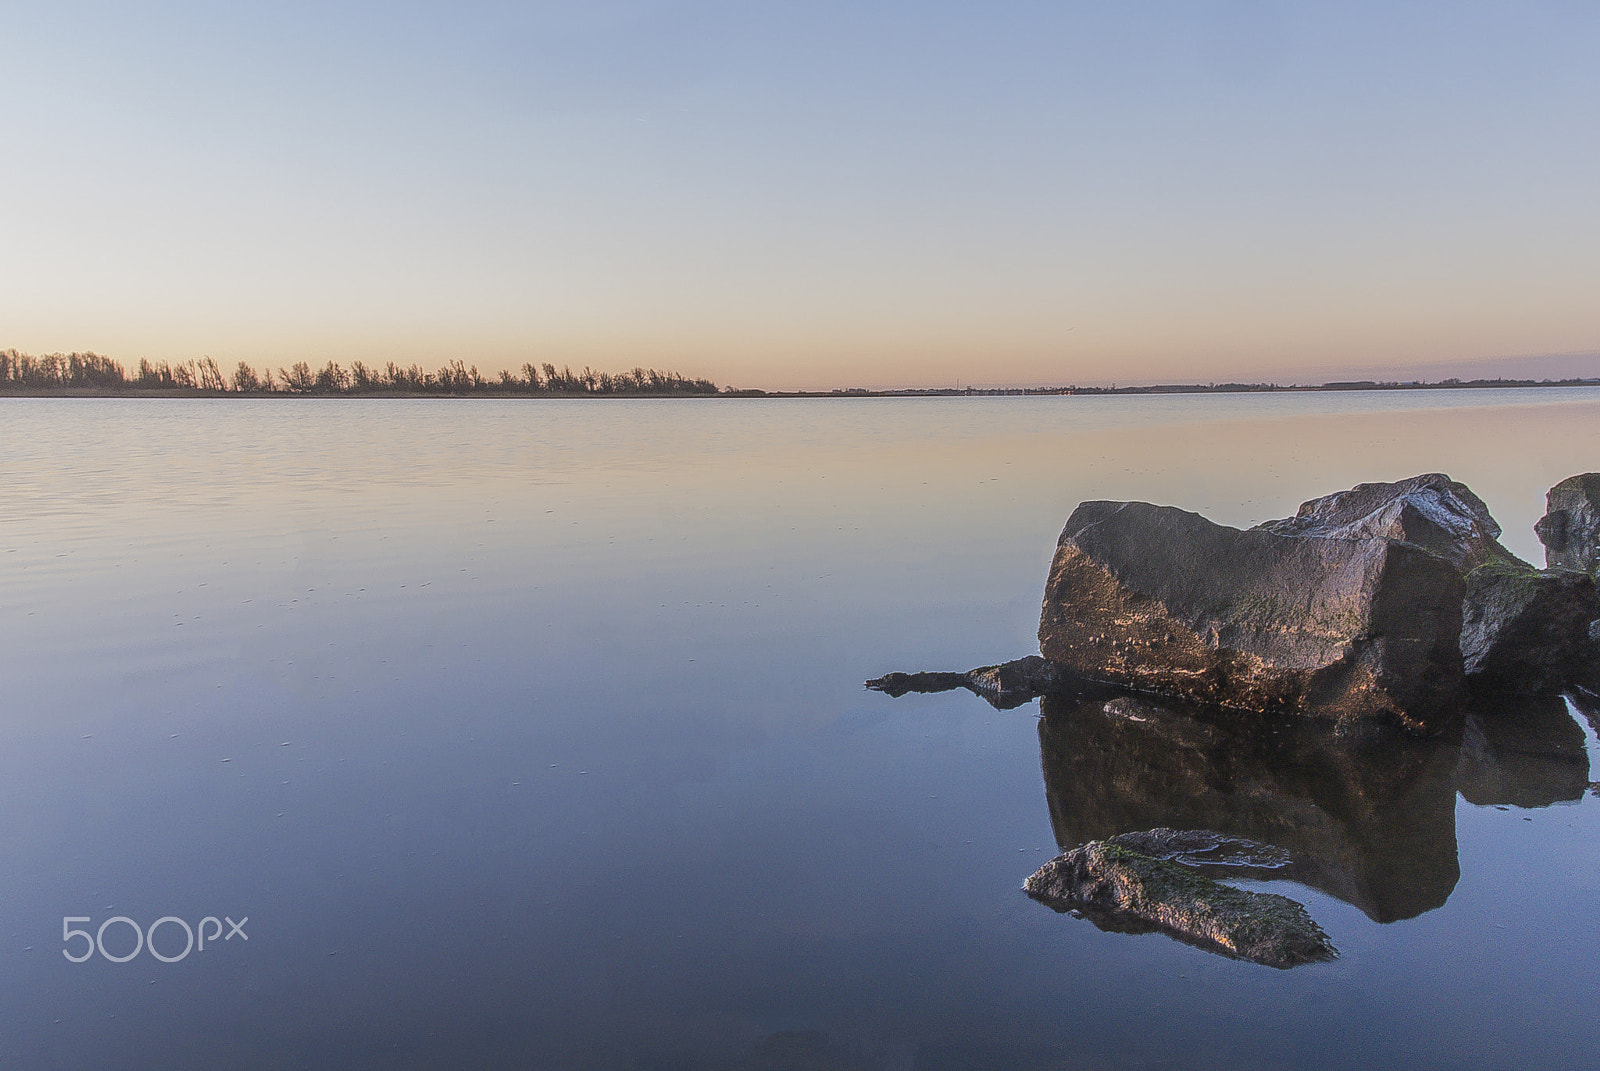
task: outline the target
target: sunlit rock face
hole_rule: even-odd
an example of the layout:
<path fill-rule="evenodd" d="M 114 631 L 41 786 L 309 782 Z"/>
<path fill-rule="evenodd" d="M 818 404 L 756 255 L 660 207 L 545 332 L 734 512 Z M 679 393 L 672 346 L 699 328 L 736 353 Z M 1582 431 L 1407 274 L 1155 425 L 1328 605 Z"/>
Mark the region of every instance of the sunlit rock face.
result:
<path fill-rule="evenodd" d="M 1569 477 L 1547 491 L 1547 513 L 1535 524 L 1535 531 L 1545 548 L 1547 567 L 1579 570 L 1594 575 L 1600 570 L 1600 473 L 1587 473 Z"/>
<path fill-rule="evenodd" d="M 1046 586 L 1039 635 L 1042 655 L 1082 676 L 1168 696 L 1255 710 L 1277 710 L 1330 717 L 1392 720 L 1414 729 L 1436 729 L 1454 717 L 1463 680 L 1459 640 L 1464 582 L 1455 564 L 1414 544 L 1383 537 L 1359 538 L 1229 528 L 1179 509 L 1134 502 L 1086 502 L 1075 510 L 1062 533 Z"/>
<path fill-rule="evenodd" d="M 1045 791 L 1056 839 L 1062 849 L 1156 827 L 1210 831 L 1282 849 L 1288 861 L 1273 866 L 1271 876 L 1301 882 L 1354 905 L 1378 922 L 1409 918 L 1444 904 L 1459 878 L 1455 836 L 1456 745 L 1448 739 L 1423 740 L 1374 726 L 1364 729 L 1290 717 L 1243 716 L 1144 697 L 1125 696 L 1108 702 L 1044 697 L 1039 731 Z"/>

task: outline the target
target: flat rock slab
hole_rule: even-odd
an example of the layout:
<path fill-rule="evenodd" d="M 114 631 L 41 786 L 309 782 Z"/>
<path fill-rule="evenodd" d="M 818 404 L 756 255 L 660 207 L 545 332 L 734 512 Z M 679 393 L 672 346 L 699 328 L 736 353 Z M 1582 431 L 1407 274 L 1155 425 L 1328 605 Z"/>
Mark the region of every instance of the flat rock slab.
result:
<path fill-rule="evenodd" d="M 1280 895 L 1245 891 L 1219 883 L 1175 861 L 1150 856 L 1114 839 L 1083 844 L 1048 862 L 1026 880 L 1023 888 L 1029 895 L 1061 910 L 1076 909 L 1103 928 L 1125 930 L 1156 929 L 1191 944 L 1235 958 L 1282 969 L 1336 958 L 1337 950 L 1300 903 Z"/>
<path fill-rule="evenodd" d="M 1334 717 L 1390 719 L 1414 730 L 1431 730 L 1455 717 L 1464 680 L 1459 643 L 1464 581 L 1455 564 L 1416 545 L 1387 538 L 1233 529 L 1180 509 L 1137 502 L 1085 502 L 1072 513 L 1060 538 L 1046 587 L 1039 632 L 1041 655 L 1084 678 L 1205 703 Z"/>

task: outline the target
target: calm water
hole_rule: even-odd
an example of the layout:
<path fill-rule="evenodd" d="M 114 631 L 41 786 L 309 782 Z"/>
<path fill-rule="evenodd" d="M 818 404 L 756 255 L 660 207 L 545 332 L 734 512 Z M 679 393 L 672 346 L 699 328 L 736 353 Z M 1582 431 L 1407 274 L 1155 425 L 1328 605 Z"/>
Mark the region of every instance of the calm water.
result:
<path fill-rule="evenodd" d="M 1592 955 L 1600 947 L 1600 805 L 1587 791 L 1594 734 L 1559 703 L 1474 727 L 1465 745 L 1352 770 L 1347 755 L 1190 741 L 1174 768 L 1169 742 L 1107 723 L 1094 711 L 997 712 L 964 692 L 893 699 L 860 688 L 890 670 L 962 669 L 1035 651 L 1038 603 L 1057 533 L 1072 507 L 1086 498 L 1151 499 L 1241 525 L 1290 514 L 1301 500 L 1362 482 L 1443 470 L 1477 490 L 1506 529 L 1507 547 L 1540 562 L 1531 526 L 1560 478 L 1600 467 L 1600 393 L 1574 390 L 1186 397 L 666 402 L 0 400 L 0 1068 L 1498 1068 L 1587 1065 L 1598 1047 Z M 1318 863 L 1299 882 L 1253 885 L 1303 900 L 1342 952 L 1340 960 L 1284 972 L 1225 959 L 1159 936 L 1105 933 L 1018 891 L 1058 844 L 1131 824 L 1228 824 L 1300 838 Z M 145 949 L 123 964 L 62 939 L 66 925 L 96 931 L 108 918 L 248 919 L 240 935 L 163 963 Z M 136 948 L 131 926 L 112 923 L 101 942 L 115 958 Z M 153 935 L 170 959 L 184 950 L 184 931 L 167 922 Z"/>

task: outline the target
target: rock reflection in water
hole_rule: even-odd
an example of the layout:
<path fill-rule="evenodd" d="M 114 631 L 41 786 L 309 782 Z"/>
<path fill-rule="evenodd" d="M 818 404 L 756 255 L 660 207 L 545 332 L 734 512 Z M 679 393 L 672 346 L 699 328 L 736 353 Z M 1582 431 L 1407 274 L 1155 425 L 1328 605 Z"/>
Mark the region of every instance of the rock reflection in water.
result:
<path fill-rule="evenodd" d="M 1568 698 L 1578 713 L 1582 714 L 1596 734 L 1600 734 L 1600 694 L 1590 688 L 1575 688 L 1569 693 Z M 1591 681 L 1591 687 L 1597 686 Z"/>
<path fill-rule="evenodd" d="M 1379 923 L 1409 918 L 1443 905 L 1459 879 L 1455 830 L 1456 790 L 1472 803 L 1535 806 L 1580 798 L 1589 783 L 1584 735 L 1559 698 L 1486 700 L 1451 736 L 1427 741 L 1369 726 L 1354 731 L 1313 720 L 1213 713 L 1152 698 L 1125 696 L 1106 701 L 1043 697 L 1039 730 L 1044 780 L 1054 833 L 1061 848 L 1155 827 L 1214 831 L 1283 849 L 1291 860 L 1272 874 L 1321 890 L 1355 906 Z"/>
<path fill-rule="evenodd" d="M 1394 734 L 1340 734 L 1333 725 L 1306 719 L 1229 716 L 1223 719 L 1163 702 L 1126 696 L 1105 703 L 1044 698 L 1039 729 L 1046 792 L 1056 839 L 1063 848 L 1127 832 L 1158 827 L 1211 830 L 1283 848 L 1294 860 L 1277 874 L 1346 900 L 1380 923 L 1411 917 L 1443 904 L 1459 879 L 1454 824 L 1454 747 Z"/>
<path fill-rule="evenodd" d="M 1589 785 L 1589 764 L 1584 733 L 1559 696 L 1509 697 L 1484 702 L 1479 710 L 1468 715 L 1463 724 L 1457 768 L 1457 786 L 1463 798 L 1476 805 L 1509 805 L 1533 809 L 1581 799 Z"/>

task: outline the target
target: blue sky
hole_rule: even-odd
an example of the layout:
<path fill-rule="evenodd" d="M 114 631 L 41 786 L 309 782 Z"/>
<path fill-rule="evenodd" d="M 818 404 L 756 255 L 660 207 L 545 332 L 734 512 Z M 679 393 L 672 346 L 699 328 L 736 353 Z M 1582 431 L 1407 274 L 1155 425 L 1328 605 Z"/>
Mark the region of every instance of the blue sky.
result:
<path fill-rule="evenodd" d="M 488 370 L 534 360 L 609 368 L 656 365 L 737 385 L 770 387 L 1330 378 L 1359 374 L 1600 370 L 1600 6 L 1572 3 L 1285 4 L 1254 0 L 1182 3 L 601 3 L 0 5 L 6 89 L 0 96 L 0 347 L 255 363 L 466 360 Z"/>

